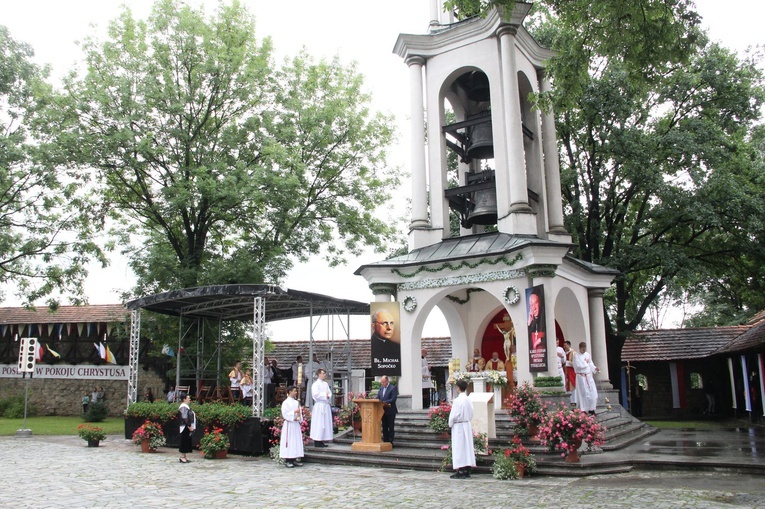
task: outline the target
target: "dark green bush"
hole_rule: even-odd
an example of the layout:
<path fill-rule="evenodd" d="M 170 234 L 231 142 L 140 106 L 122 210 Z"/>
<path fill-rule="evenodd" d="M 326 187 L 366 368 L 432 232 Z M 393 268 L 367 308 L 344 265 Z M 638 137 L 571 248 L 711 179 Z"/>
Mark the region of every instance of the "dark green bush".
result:
<path fill-rule="evenodd" d="M 0 400 L 0 416 L 7 418 L 17 419 L 24 417 L 24 396 L 20 395 L 15 395 Z M 36 409 L 33 405 L 29 404 L 27 408 L 27 415 L 28 417 L 37 415 Z"/>
<path fill-rule="evenodd" d="M 560 376 L 539 376 L 534 379 L 533 383 L 534 387 L 540 388 L 543 387 L 562 387 L 562 380 Z"/>
<path fill-rule="evenodd" d="M 85 422 L 101 422 L 105 420 L 108 414 L 107 408 L 105 404 L 100 402 L 96 402 L 88 405 L 88 409 L 83 418 Z"/>
<path fill-rule="evenodd" d="M 170 403 L 163 401 L 156 401 L 152 403 L 144 401 L 130 404 L 126 411 L 126 417 L 137 417 L 161 423 L 167 422 L 175 418 L 177 415 L 179 405 L 176 403 Z"/>

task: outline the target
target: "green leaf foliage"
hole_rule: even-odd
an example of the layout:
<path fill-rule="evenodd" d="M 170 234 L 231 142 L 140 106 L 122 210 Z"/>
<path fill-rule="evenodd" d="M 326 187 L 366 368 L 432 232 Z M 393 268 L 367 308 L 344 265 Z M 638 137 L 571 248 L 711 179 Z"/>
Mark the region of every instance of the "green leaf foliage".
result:
<path fill-rule="evenodd" d="M 209 284 L 277 282 L 296 260 L 321 252 L 330 264 L 342 263 L 347 253 L 356 254 L 366 245 L 382 248 L 391 229 L 372 212 L 387 200 L 397 181 L 396 171 L 386 166 L 386 148 L 393 138 L 390 118 L 369 112 L 369 99 L 354 65 L 344 66 L 337 60 L 315 62 L 305 51 L 279 65 L 274 64 L 270 40 L 256 41 L 253 17 L 236 1 L 221 5 L 212 18 L 176 0 L 158 0 L 148 21 L 136 20 L 127 10 L 110 25 L 107 41 L 85 40 L 87 68 L 82 76 L 72 73 L 57 104 L 57 146 L 81 171 L 94 167 L 102 201 L 120 225 L 113 232 L 128 255 L 139 280 L 135 293 L 142 294 Z"/>

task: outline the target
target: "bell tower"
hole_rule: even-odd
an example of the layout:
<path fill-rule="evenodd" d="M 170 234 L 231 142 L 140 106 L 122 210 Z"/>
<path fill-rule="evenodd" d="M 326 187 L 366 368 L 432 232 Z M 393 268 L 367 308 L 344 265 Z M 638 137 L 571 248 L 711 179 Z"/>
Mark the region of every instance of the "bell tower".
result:
<path fill-rule="evenodd" d="M 393 51 L 409 65 L 411 92 L 412 209 L 409 239 L 409 250 L 434 244 L 451 237 L 450 222 L 456 219 L 460 224 L 459 236 L 481 233 L 489 228 L 504 233 L 567 243 L 571 240 L 564 228 L 553 112 L 541 112 L 533 107 L 533 94 L 548 91 L 551 87 L 545 76 L 544 63 L 553 53 L 537 44 L 522 25 L 531 7 L 531 3 L 517 2 L 511 12 L 493 8 L 485 18 L 473 18 L 454 22 L 442 13 L 441 0 L 432 0 L 430 31 L 424 35 L 400 34 Z"/>

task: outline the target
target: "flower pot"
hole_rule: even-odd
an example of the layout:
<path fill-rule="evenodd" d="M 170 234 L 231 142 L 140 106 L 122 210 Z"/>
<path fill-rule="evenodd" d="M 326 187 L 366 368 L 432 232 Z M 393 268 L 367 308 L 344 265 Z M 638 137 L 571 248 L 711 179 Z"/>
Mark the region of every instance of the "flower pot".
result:
<path fill-rule="evenodd" d="M 446 431 L 445 431 L 438 434 L 438 438 L 441 439 L 449 440 L 450 438 L 450 433 Z"/>
<path fill-rule="evenodd" d="M 539 428 L 538 430 L 538 425 L 530 424 L 529 424 L 528 428 L 529 440 L 534 442 L 538 442 L 541 440 L 538 436 Z"/>
<path fill-rule="evenodd" d="M 565 461 L 573 463 L 580 462 L 581 458 L 580 459 L 579 449 L 582 443 L 581 440 L 577 440 L 572 443 L 572 447 L 569 451 L 566 457 Z"/>
<path fill-rule="evenodd" d="M 88 445 L 86 446 L 91 447 L 99 447 L 100 441 L 98 440 L 88 440 L 87 443 Z"/>
<path fill-rule="evenodd" d="M 215 451 L 213 459 L 223 459 L 227 458 L 227 456 L 228 450 Z"/>
<path fill-rule="evenodd" d="M 142 452 L 147 453 L 157 452 L 156 451 L 156 449 L 152 448 L 151 448 L 149 439 L 146 439 L 142 440 L 141 445 Z"/>
<path fill-rule="evenodd" d="M 523 478 L 525 473 L 525 464 L 516 462 L 514 465 L 519 478 Z"/>
<path fill-rule="evenodd" d="M 360 420 L 353 420 L 352 423 L 352 425 L 354 432 L 358 433 L 361 432 L 362 428 L 362 421 Z"/>

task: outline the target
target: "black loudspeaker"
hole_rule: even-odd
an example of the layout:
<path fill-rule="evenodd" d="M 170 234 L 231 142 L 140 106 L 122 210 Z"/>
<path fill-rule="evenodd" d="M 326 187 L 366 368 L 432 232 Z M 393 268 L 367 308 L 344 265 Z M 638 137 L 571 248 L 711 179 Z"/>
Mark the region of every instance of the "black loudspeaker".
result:
<path fill-rule="evenodd" d="M 269 434 L 264 435 L 262 429 L 262 424 L 260 418 L 254 417 L 250 417 L 229 432 L 229 438 L 231 442 L 230 451 L 238 454 L 251 455 L 263 454 L 268 451 L 267 439 Z"/>

